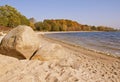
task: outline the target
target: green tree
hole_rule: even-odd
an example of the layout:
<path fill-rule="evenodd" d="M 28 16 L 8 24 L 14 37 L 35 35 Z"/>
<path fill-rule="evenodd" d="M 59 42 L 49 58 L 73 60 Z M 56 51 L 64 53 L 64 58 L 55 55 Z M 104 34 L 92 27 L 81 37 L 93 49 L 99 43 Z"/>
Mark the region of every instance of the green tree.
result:
<path fill-rule="evenodd" d="M 91 30 L 95 31 L 96 30 L 98 29 L 94 26 L 91 26 Z"/>
<path fill-rule="evenodd" d="M 34 25 L 36 21 L 35 18 L 31 17 L 33 18 L 29 18 L 30 26 L 31 27 L 33 28 L 31 29 L 35 29 L 35 25 Z"/>
<path fill-rule="evenodd" d="M 42 22 L 39 22 L 35 23 L 36 30 L 41 31 L 43 30 L 43 26 L 44 26 Z"/>
<path fill-rule="evenodd" d="M 0 25 L 3 26 L 11 27 L 15 27 L 21 24 L 24 25 L 29 25 L 29 22 L 27 18 L 15 9 L 15 8 L 8 5 L 4 5 L 6 6 L 0 6 Z"/>

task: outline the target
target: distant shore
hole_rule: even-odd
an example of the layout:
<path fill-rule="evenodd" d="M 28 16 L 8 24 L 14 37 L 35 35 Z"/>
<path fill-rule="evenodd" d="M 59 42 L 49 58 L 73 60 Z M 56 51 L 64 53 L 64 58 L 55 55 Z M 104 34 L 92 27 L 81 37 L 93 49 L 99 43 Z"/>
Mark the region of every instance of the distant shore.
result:
<path fill-rule="evenodd" d="M 35 31 L 37 34 L 46 34 L 59 33 L 70 33 L 83 32 L 105 32 L 103 31 L 50 31 L 52 32 L 49 31 L 47 32 Z"/>

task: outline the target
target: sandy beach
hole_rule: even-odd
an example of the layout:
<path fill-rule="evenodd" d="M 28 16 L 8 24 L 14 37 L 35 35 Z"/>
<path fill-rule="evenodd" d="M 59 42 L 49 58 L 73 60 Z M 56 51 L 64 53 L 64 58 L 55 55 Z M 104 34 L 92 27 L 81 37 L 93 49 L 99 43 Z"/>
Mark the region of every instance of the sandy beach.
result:
<path fill-rule="evenodd" d="M 44 33 L 37 33 L 40 39 L 40 45 L 41 53 L 46 53 L 46 55 L 41 55 L 41 58 L 37 60 L 33 58 L 32 60 L 19 60 L 15 58 L 7 56 L 1 55 L 0 56 L 0 82 L 43 82 L 120 82 L 120 59 L 115 57 L 109 56 L 95 52 L 89 50 L 76 46 L 72 45 L 56 40 L 48 38 L 44 36 Z"/>
<path fill-rule="evenodd" d="M 0 82 L 120 82 L 120 0 L 35 0 L 29 0 L 31 1 L 23 0 L 0 0 Z"/>

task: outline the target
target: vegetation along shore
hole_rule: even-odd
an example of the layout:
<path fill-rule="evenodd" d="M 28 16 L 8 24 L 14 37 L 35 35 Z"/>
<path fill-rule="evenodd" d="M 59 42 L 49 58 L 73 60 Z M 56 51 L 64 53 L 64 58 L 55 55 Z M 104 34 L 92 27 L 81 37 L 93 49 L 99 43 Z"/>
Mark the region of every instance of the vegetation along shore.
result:
<path fill-rule="evenodd" d="M 0 6 L 0 26 L 8 27 L 9 28 L 13 28 L 19 25 L 27 25 L 31 26 L 34 30 L 41 31 L 114 31 L 118 30 L 110 27 L 102 26 L 93 26 L 81 24 L 75 21 L 66 19 L 46 19 L 43 21 L 39 21 L 37 22 L 33 17 L 31 18 L 27 18 L 27 17 L 23 15 L 13 7 L 8 5 L 4 5 L 6 6 Z"/>

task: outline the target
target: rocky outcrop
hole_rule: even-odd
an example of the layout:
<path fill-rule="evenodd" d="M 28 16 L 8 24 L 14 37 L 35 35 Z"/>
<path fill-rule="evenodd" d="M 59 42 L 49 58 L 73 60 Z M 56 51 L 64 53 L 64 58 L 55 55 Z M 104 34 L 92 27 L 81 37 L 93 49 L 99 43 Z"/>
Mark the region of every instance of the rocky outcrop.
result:
<path fill-rule="evenodd" d="M 8 33 L 2 40 L 0 46 L 0 53 L 3 54 L 10 56 L 15 57 L 19 59 L 23 59 L 25 58 L 29 59 L 33 54 L 39 47 L 39 40 L 37 36 L 33 30 L 31 30 L 33 29 L 27 26 L 21 25 L 15 28 L 9 32 Z"/>

